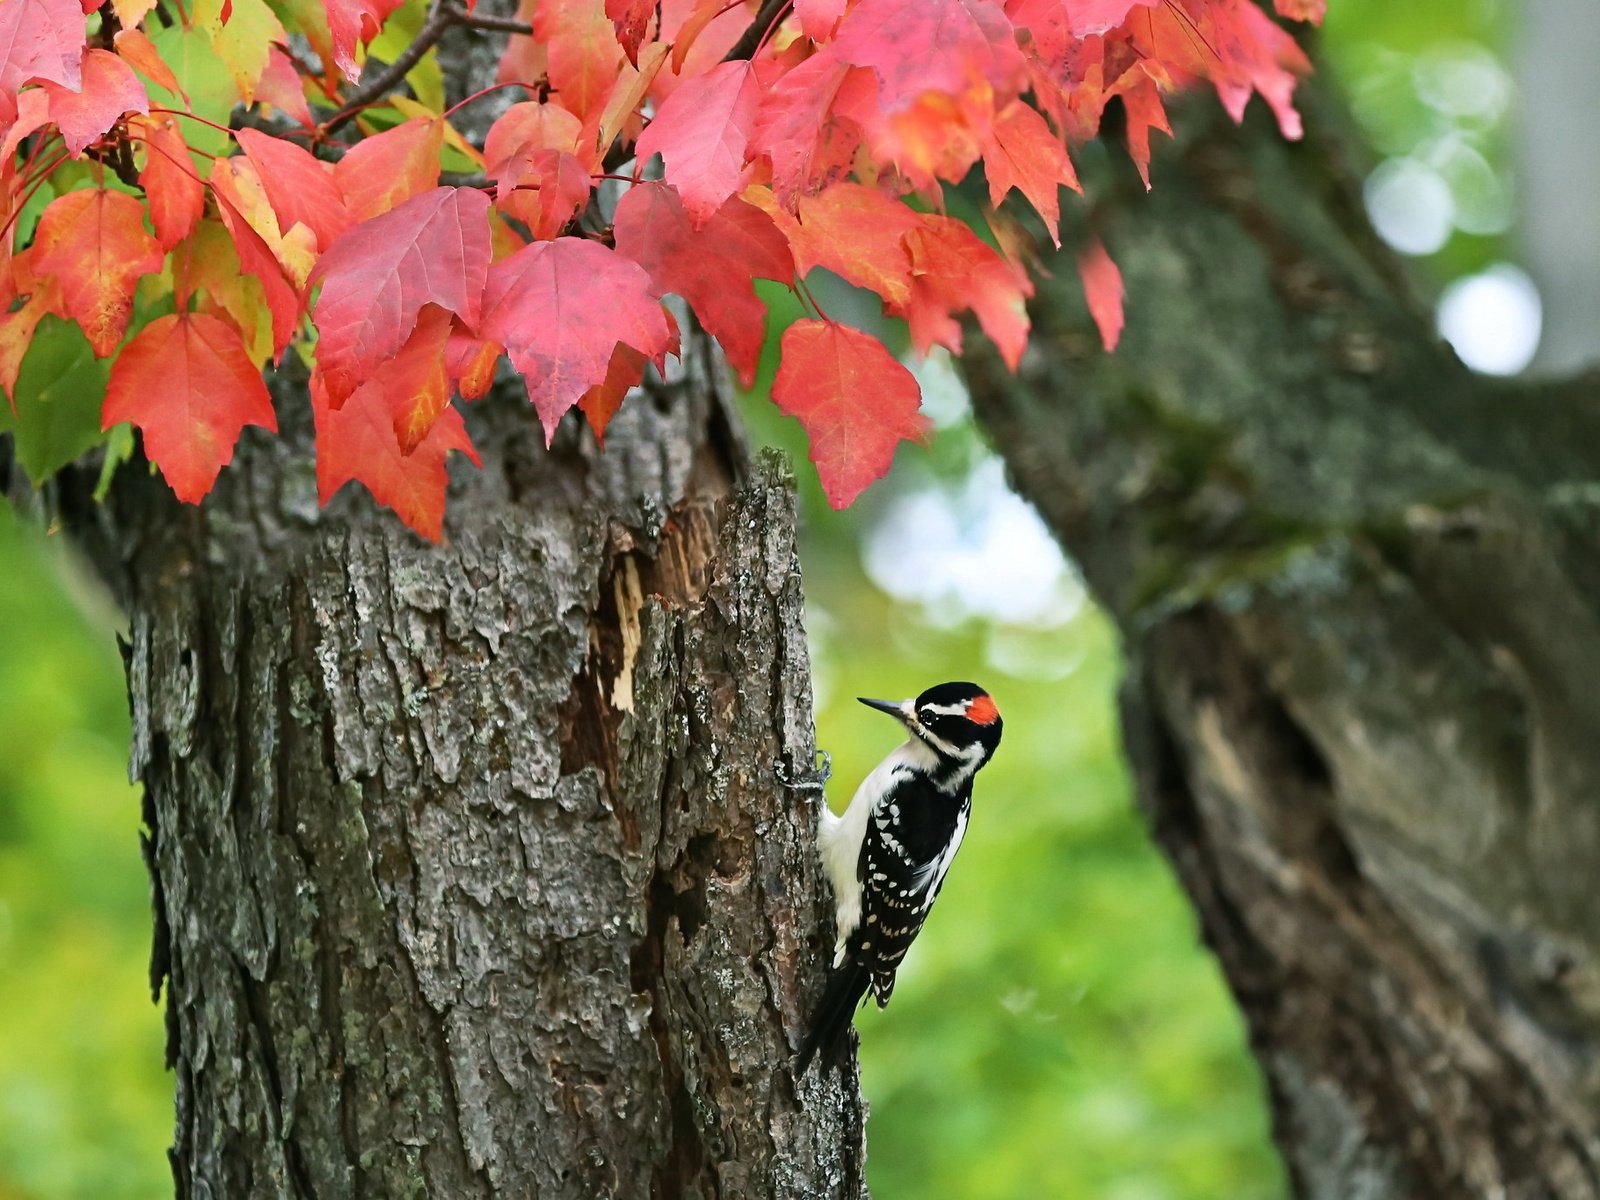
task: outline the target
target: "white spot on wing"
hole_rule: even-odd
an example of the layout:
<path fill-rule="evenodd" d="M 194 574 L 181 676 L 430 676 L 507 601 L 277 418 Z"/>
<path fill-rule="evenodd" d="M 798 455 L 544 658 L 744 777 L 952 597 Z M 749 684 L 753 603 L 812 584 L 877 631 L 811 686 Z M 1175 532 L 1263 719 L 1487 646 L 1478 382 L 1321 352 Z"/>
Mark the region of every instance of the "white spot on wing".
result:
<path fill-rule="evenodd" d="M 950 841 L 942 855 L 926 864 L 913 876 L 912 888 L 922 891 L 922 908 L 925 913 L 931 906 L 962 842 L 968 819 L 968 809 L 964 806 L 958 814 L 956 824 Z"/>

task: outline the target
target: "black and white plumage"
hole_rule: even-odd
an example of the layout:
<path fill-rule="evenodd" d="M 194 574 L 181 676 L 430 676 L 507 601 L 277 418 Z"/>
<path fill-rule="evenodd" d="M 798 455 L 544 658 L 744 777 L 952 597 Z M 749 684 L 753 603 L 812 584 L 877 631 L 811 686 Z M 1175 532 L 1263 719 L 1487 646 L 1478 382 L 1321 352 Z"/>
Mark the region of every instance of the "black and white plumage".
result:
<path fill-rule="evenodd" d="M 999 745 L 1003 723 L 991 697 L 974 683 L 954 682 L 931 687 L 913 700 L 896 702 L 862 699 L 862 703 L 898 718 L 909 732 L 908 740 L 889 754 L 862 782 L 844 815 L 836 816 L 823 804 L 818 843 L 836 898 L 837 943 L 828 982 L 800 1052 L 797 1071 L 802 1074 L 819 1051 L 826 1066 L 838 1062 L 855 1009 L 870 989 L 880 1008 L 887 1006 L 901 961 L 923 925 L 964 837 L 970 813 L 973 779 Z"/>

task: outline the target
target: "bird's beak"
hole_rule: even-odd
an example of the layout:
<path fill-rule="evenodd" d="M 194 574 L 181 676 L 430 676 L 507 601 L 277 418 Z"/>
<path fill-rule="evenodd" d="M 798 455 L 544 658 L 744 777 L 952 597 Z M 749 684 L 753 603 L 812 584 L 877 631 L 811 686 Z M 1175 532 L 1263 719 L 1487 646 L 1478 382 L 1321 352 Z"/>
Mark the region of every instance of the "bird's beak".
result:
<path fill-rule="evenodd" d="M 858 701 L 867 706 L 895 717 L 909 726 L 913 720 L 910 701 L 897 702 L 859 697 Z"/>

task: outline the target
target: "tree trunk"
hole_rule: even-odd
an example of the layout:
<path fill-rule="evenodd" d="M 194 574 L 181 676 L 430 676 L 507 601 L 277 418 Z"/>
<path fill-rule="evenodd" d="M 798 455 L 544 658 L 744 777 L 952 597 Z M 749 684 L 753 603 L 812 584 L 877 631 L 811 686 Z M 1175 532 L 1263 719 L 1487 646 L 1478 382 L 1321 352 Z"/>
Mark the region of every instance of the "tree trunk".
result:
<path fill-rule="evenodd" d="M 1126 276 L 1129 323 L 1115 354 L 1101 353 L 1069 259 L 1051 265 L 1035 306 L 1036 342 L 1015 379 L 985 350 L 968 358 L 975 404 L 1017 480 L 1070 549 L 1121 628 L 1129 662 L 1123 717 L 1142 806 L 1189 892 L 1244 1011 L 1270 1087 L 1277 1135 L 1299 1195 L 1328 1198 L 1595 1197 L 1600 1187 L 1600 635 L 1600 417 L 1593 379 L 1546 387 L 1472 377 L 1440 343 L 1402 271 L 1363 223 L 1359 189 L 1328 130 L 1338 117 L 1313 110 L 1305 142 L 1287 145 L 1257 106 L 1239 130 L 1197 101 L 1156 166 L 1153 193 L 1104 167 L 1091 217 Z"/>
<path fill-rule="evenodd" d="M 178 1081 L 174 1172 L 182 1197 L 862 1196 L 863 1111 L 854 1074 L 794 1082 L 792 1053 L 827 952 L 831 919 L 812 841 L 815 801 L 776 786 L 774 763 L 809 763 L 813 731 L 791 487 L 769 464 L 751 476 L 709 351 L 695 344 L 685 377 L 625 404 L 599 454 L 587 430 L 570 421 L 547 453 L 525 400 L 503 394 L 470 414 L 484 469 L 457 472 L 443 546 L 426 546 L 361 494 L 317 512 L 304 388 L 279 385 L 281 438 L 251 436 L 203 509 L 182 508 L 148 471 L 125 467 L 105 508 L 77 507 L 70 476 L 61 501 L 127 608 L 134 773 L 143 781 L 157 925 L 152 984 L 168 988 L 169 1056 Z"/>

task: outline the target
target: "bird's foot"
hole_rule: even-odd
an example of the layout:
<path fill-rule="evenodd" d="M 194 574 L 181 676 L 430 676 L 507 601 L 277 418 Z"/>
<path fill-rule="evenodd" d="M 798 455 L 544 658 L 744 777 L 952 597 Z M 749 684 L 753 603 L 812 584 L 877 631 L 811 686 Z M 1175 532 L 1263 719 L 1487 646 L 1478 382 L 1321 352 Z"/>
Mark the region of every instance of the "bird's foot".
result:
<path fill-rule="evenodd" d="M 810 772 L 798 773 L 793 776 L 786 775 L 781 763 L 774 765 L 774 775 L 782 785 L 793 790 L 822 792 L 831 777 L 831 757 L 827 751 L 819 749 L 816 753 L 816 761 Z"/>

